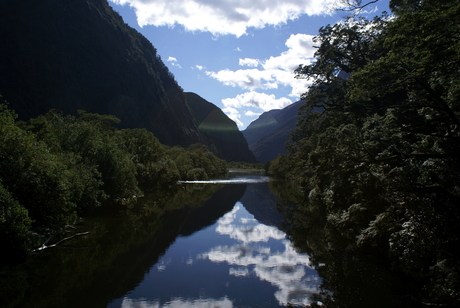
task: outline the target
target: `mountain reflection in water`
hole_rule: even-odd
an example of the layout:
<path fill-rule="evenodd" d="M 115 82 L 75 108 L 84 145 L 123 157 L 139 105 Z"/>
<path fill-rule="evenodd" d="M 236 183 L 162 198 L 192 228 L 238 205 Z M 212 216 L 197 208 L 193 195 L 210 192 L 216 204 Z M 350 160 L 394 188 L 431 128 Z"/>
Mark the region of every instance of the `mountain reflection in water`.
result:
<path fill-rule="evenodd" d="M 320 282 L 316 272 L 308 266 L 309 260 L 306 255 L 297 253 L 281 229 L 283 218 L 276 208 L 277 202 L 268 185 L 268 178 L 262 175 L 241 174 L 231 173 L 228 180 L 219 180 L 212 184 L 182 184 L 170 191 L 148 194 L 127 207 L 115 209 L 108 205 L 88 214 L 76 226 L 79 232 L 88 232 L 88 236 L 78 238 L 29 258 L 21 265 L 0 268 L 0 308 L 76 308 L 193 307 L 278 307 L 290 304 L 308 304 L 310 295 L 317 292 Z"/>
<path fill-rule="evenodd" d="M 199 257 L 216 262 L 224 262 L 228 264 L 239 266 L 236 268 L 230 267 L 230 275 L 245 276 L 255 275 L 261 280 L 267 281 L 278 288 L 275 296 L 279 303 L 284 304 L 290 303 L 295 304 L 307 304 L 309 295 L 317 290 L 318 284 L 318 276 L 309 267 L 309 259 L 307 255 L 296 253 L 289 241 L 285 240 L 285 233 L 276 228 L 258 223 L 256 219 L 238 218 L 238 212 L 247 213 L 241 203 L 237 203 L 232 211 L 220 219 L 217 224 L 216 232 L 236 240 L 239 243 L 232 246 L 215 246 L 208 252 Z M 284 250 L 275 250 L 268 245 L 261 243 L 268 243 L 270 239 L 280 241 L 284 246 Z M 310 275 L 306 275 L 306 270 L 310 270 Z"/>
<path fill-rule="evenodd" d="M 307 305 L 312 294 L 318 291 L 320 280 L 315 270 L 310 267 L 308 255 L 297 253 L 284 233 L 274 226 L 262 224 L 248 211 L 242 202 L 237 201 L 232 210 L 221 217 L 212 225 L 187 236 L 178 237 L 166 252 L 150 270 L 139 285 L 123 297 L 112 302 L 108 307 L 132 308 L 137 307 L 278 307 L 289 304 L 298 305 Z M 259 201 L 266 207 L 268 202 L 276 210 L 276 204 L 273 194 L 267 197 L 273 202 L 262 201 L 254 196 L 261 192 L 270 193 L 266 184 L 253 184 L 266 182 L 266 177 L 256 175 L 246 187 L 245 195 L 241 199 L 251 203 Z M 226 183 L 238 183 L 239 179 L 229 179 Z M 280 215 L 277 211 L 269 211 L 271 216 Z M 267 220 L 278 221 L 281 218 L 271 218 Z M 251 204 L 250 209 L 257 205 Z"/>

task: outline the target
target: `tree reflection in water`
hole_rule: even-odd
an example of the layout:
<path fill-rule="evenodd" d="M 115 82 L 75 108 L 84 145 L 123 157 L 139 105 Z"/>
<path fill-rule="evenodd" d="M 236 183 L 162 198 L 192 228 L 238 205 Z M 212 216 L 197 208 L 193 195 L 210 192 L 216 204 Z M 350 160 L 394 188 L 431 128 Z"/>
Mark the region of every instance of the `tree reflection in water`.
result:
<path fill-rule="evenodd" d="M 320 259 L 316 251 L 311 250 L 313 259 L 302 253 L 298 253 L 283 231 L 288 230 L 293 240 L 302 239 L 291 235 L 296 228 L 281 230 L 283 218 L 276 209 L 276 199 L 266 184 L 252 178 L 252 184 L 241 184 L 240 180 L 231 184 L 187 184 L 174 191 L 148 196 L 126 209 L 95 212 L 85 218 L 78 228 L 82 231 L 89 231 L 91 235 L 35 257 L 21 267 L 2 271 L 0 282 L 0 306 L 9 308 L 98 307 L 251 307 L 277 307 L 289 304 L 307 305 L 311 303 L 311 296 L 318 293 L 321 280 L 309 263 Z M 316 228 L 321 235 L 321 218 L 304 219 L 311 227 L 307 235 L 311 236 Z M 283 200 L 294 197 L 297 192 L 285 190 L 287 195 L 271 187 Z M 308 238 L 309 244 L 323 245 L 319 238 L 313 241 Z M 322 286 L 330 285 L 327 274 Z"/>
<path fill-rule="evenodd" d="M 291 187 L 274 182 L 269 185 L 279 198 L 278 207 L 284 214 L 286 221 L 285 230 L 296 249 L 309 255 L 311 260 L 311 264 L 317 271 L 322 280 L 321 291 L 314 295 L 313 299 L 320 302 L 328 308 L 337 307 L 343 308 L 350 307 L 356 308 L 367 307 L 457 307 L 460 300 L 458 292 L 450 292 L 446 298 L 447 290 L 455 290 L 460 283 L 459 268 L 454 265 L 458 263 L 458 256 L 452 255 L 444 260 L 445 264 L 429 264 L 439 252 L 437 249 L 452 249 L 447 246 L 451 241 L 448 237 L 441 239 L 433 233 L 441 226 L 432 224 L 434 216 L 424 212 L 422 207 L 416 210 L 409 221 L 414 225 L 407 225 L 403 231 L 382 229 L 374 236 L 381 241 L 374 241 L 371 245 L 351 236 L 345 223 L 337 223 L 336 217 L 343 215 L 354 215 L 356 220 L 359 216 L 352 212 L 352 207 L 338 215 L 335 209 L 326 207 L 321 201 L 310 198 L 308 202 L 304 198 L 304 193 L 295 185 Z M 455 268 L 442 274 L 443 266 L 445 270 Z M 406 258 L 397 258 L 401 255 Z M 362 219 L 359 223 L 366 222 Z M 405 241 L 400 239 L 406 237 Z"/>
<path fill-rule="evenodd" d="M 315 270 L 309 266 L 309 259 L 307 255 L 296 252 L 289 241 L 285 237 L 285 233 L 275 227 L 262 224 L 251 214 L 247 211 L 243 203 L 237 201 L 233 209 L 218 219 L 214 225 L 196 232 L 187 237 L 178 238 L 156 265 L 149 272 L 142 283 L 122 299 L 122 303 L 114 303 L 113 307 L 191 307 L 214 307 L 218 305 L 225 307 L 249 307 L 253 306 L 278 307 L 290 304 L 297 305 L 308 305 L 311 294 L 318 291 L 319 280 Z M 245 195 L 261 191 L 252 186 L 247 186 Z M 274 195 L 269 195 L 272 207 L 276 205 Z M 257 198 L 241 198 L 241 200 L 257 200 Z M 259 188 L 266 192 L 263 188 L 267 184 L 262 184 Z"/>

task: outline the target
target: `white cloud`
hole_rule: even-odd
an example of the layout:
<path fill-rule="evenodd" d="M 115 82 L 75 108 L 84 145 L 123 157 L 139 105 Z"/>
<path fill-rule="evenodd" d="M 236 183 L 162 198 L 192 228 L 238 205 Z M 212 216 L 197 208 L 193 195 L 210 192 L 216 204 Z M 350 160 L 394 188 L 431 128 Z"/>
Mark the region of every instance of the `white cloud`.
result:
<path fill-rule="evenodd" d="M 234 70 L 224 69 L 216 72 L 212 71 L 205 71 L 206 75 L 221 82 L 224 85 L 241 88 L 250 92 L 240 94 L 233 98 L 226 98 L 222 100 L 222 104 L 226 107 L 226 113 L 232 119 L 241 127 L 240 120 L 241 116 L 238 109 L 244 107 L 254 107 L 266 111 L 273 109 L 281 109 L 291 104 L 292 100 L 286 97 L 276 98 L 274 94 L 270 94 L 256 92 L 256 90 L 266 90 L 279 89 L 282 87 L 290 88 L 290 92 L 288 96 L 298 100 L 302 94 L 306 91 L 311 82 L 310 80 L 302 79 L 295 79 L 294 70 L 301 64 L 308 64 L 312 63 L 314 54 L 316 49 L 312 40 L 314 36 L 305 34 L 291 34 L 285 43 L 287 49 L 277 56 L 273 56 L 264 60 L 249 58 L 239 58 L 239 66 L 248 66 L 251 68 Z"/>
<path fill-rule="evenodd" d="M 199 70 L 204 70 L 205 68 L 205 67 L 200 65 L 196 65 L 195 68 Z"/>
<path fill-rule="evenodd" d="M 223 104 L 226 108 L 236 109 L 232 113 L 238 112 L 237 108 L 246 107 L 253 107 L 261 109 L 264 111 L 268 111 L 274 109 L 281 109 L 293 103 L 291 100 L 283 97 L 278 99 L 272 94 L 260 93 L 252 91 L 237 95 L 235 98 L 229 98 L 221 100 Z"/>
<path fill-rule="evenodd" d="M 227 116 L 237 124 L 237 126 L 241 127 L 244 125 L 240 119 L 241 116 L 238 110 L 234 108 L 230 107 L 226 107 L 221 110 L 227 115 Z"/>
<path fill-rule="evenodd" d="M 172 66 L 173 66 L 177 67 L 182 68 L 175 57 L 173 57 L 169 56 L 167 60 L 167 62 L 170 62 Z"/>
<path fill-rule="evenodd" d="M 254 68 L 234 70 L 225 69 L 216 72 L 210 71 L 205 71 L 208 76 L 215 79 L 228 86 L 239 87 L 246 90 L 255 90 L 260 89 L 264 90 L 271 89 L 277 89 L 281 86 L 292 88 L 289 96 L 297 98 L 306 91 L 310 81 L 302 79 L 295 79 L 294 70 L 301 64 L 310 64 L 313 60 L 313 56 L 316 50 L 312 41 L 313 36 L 305 34 L 293 34 L 284 42 L 288 49 L 277 56 L 273 56 L 268 59 L 262 60 L 249 58 L 239 59 L 239 66 L 257 67 L 261 65 L 261 69 Z"/>
<path fill-rule="evenodd" d="M 242 66 L 256 67 L 259 66 L 260 62 L 258 59 L 245 58 L 243 59 L 239 59 L 239 65 Z"/>
<path fill-rule="evenodd" d="M 302 15 L 316 15 L 328 13 L 331 5 L 336 0 L 254 0 L 250 1 L 234 0 L 222 0 L 218 1 L 212 0 L 110 0 L 119 5 L 129 5 L 135 9 L 138 23 L 141 27 L 147 25 L 174 27 L 176 25 L 181 25 L 188 31 L 207 31 L 215 35 L 224 34 L 231 34 L 238 37 L 247 33 L 247 28 L 263 28 L 270 25 L 279 25 L 295 19 Z"/>
<path fill-rule="evenodd" d="M 226 69 L 217 72 L 213 72 L 207 71 L 206 74 L 211 77 L 219 81 L 225 85 L 229 86 L 238 87 L 249 90 L 260 89 L 274 89 L 278 88 L 278 84 L 276 82 L 276 77 L 277 71 L 271 71 L 254 69 L 250 69 L 233 71 Z"/>
<path fill-rule="evenodd" d="M 248 111 L 246 111 L 245 114 L 246 116 L 253 117 L 261 115 L 261 113 L 257 113 L 250 110 Z"/>

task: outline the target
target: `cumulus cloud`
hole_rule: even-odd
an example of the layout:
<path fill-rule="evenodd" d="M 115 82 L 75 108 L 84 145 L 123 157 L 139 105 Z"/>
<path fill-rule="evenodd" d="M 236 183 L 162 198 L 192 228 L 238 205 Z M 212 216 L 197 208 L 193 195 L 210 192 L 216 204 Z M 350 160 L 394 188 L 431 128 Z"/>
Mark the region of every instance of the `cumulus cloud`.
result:
<path fill-rule="evenodd" d="M 242 66 L 256 67 L 259 66 L 260 62 L 258 59 L 246 58 L 242 59 L 239 59 L 239 65 Z"/>
<path fill-rule="evenodd" d="M 248 111 L 246 111 L 245 114 L 246 116 L 253 117 L 261 115 L 261 113 L 257 113 L 250 110 Z"/>
<path fill-rule="evenodd" d="M 171 63 L 172 66 L 173 64 L 173 66 L 181 68 L 181 67 L 176 58 L 174 57 L 169 56 L 167 60 L 167 62 Z"/>
<path fill-rule="evenodd" d="M 301 94 L 305 92 L 310 82 L 309 80 L 299 79 L 295 79 L 294 70 L 301 64 L 310 64 L 313 60 L 313 56 L 316 49 L 312 41 L 313 36 L 305 34 L 292 34 L 285 43 L 288 49 L 277 56 L 273 56 L 264 60 L 247 58 L 239 59 L 239 65 L 253 67 L 253 68 L 241 69 L 233 71 L 228 69 L 221 70 L 216 72 L 210 71 L 205 71 L 208 76 L 217 80 L 225 85 L 253 91 L 259 89 L 264 90 L 277 89 L 281 86 L 292 88 L 289 96 L 298 98 Z M 260 66 L 261 68 L 255 68 Z"/>
<path fill-rule="evenodd" d="M 328 13 L 331 5 L 336 0 L 254 0 L 250 1 L 232 0 L 222 0 L 218 1 L 210 0 L 110 0 L 119 5 L 129 5 L 135 9 L 138 23 L 141 27 L 147 25 L 174 27 L 176 25 L 181 25 L 188 31 L 207 31 L 215 35 L 224 34 L 230 34 L 238 37 L 247 33 L 247 28 L 263 28 L 270 25 L 279 25 L 298 18 L 302 15 L 316 15 Z"/>
<path fill-rule="evenodd" d="M 243 89 L 253 90 L 256 89 L 274 89 L 278 88 L 278 84 L 275 81 L 275 72 L 271 73 L 271 72 L 255 69 L 239 70 L 233 71 L 226 69 L 218 72 L 213 72 L 207 71 L 206 74 L 211 77 L 218 80 L 223 84 L 228 86 L 239 87 Z"/>
<path fill-rule="evenodd" d="M 233 113 L 238 112 L 237 108 L 248 107 L 252 107 L 260 109 L 264 111 L 268 111 L 274 109 L 281 109 L 293 103 L 290 99 L 284 97 L 277 99 L 275 95 L 251 91 L 238 95 L 234 98 L 227 98 L 222 100 L 223 105 L 230 111 Z"/>
<path fill-rule="evenodd" d="M 226 108 L 222 108 L 222 111 L 232 120 L 237 124 L 237 126 L 241 127 L 244 125 L 240 119 L 241 116 L 238 110 L 234 108 L 230 107 L 224 107 Z"/>
<path fill-rule="evenodd" d="M 286 97 L 276 98 L 274 94 L 261 93 L 256 91 L 279 89 L 283 87 L 290 89 L 288 96 L 297 100 L 307 89 L 311 82 L 310 80 L 302 79 L 295 79 L 294 70 L 301 64 L 311 64 L 316 50 L 314 46 L 312 35 L 302 34 L 291 34 L 285 43 L 287 50 L 278 55 L 266 59 L 240 58 L 238 65 L 250 68 L 234 70 L 225 69 L 218 71 L 205 71 L 206 75 L 221 82 L 224 85 L 240 88 L 249 91 L 238 95 L 233 98 L 226 98 L 221 101 L 226 109 L 225 113 L 241 127 L 239 108 L 248 107 L 258 108 L 264 111 L 275 109 L 281 109 L 291 104 L 292 100 Z M 250 112 L 247 116 L 254 116 Z"/>

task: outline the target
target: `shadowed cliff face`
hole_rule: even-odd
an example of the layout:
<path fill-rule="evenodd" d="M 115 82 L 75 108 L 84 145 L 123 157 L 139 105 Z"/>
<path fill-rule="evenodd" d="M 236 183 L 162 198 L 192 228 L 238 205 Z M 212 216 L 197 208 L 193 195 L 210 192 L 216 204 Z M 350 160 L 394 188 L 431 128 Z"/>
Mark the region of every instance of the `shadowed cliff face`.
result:
<path fill-rule="evenodd" d="M 254 155 L 249 149 L 248 144 L 245 138 L 238 128 L 236 124 L 216 106 L 194 93 L 186 92 L 186 97 L 192 113 L 198 125 L 199 132 L 204 135 L 211 149 L 218 156 L 228 161 L 233 161 L 256 162 Z"/>
<path fill-rule="evenodd" d="M 250 149 L 254 154 L 257 160 L 261 162 L 266 162 L 272 160 L 281 154 L 286 154 L 286 150 L 285 145 L 290 137 L 291 133 L 295 128 L 298 118 L 298 109 L 305 101 L 299 101 L 281 109 L 271 110 L 262 114 L 259 118 L 253 121 L 243 132 Z"/>
<path fill-rule="evenodd" d="M 118 14 L 108 4 L 106 0 L 87 0 L 62 1 L 56 0 L 26 1 L 3 0 L 0 5 L 0 92 L 18 114 L 20 119 L 25 120 L 45 113 L 51 108 L 73 114 L 79 109 L 94 113 L 113 114 L 121 119 L 120 127 L 142 127 L 152 131 L 163 144 L 187 146 L 199 142 L 206 143 L 195 122 L 186 102 L 185 95 L 158 55 L 156 50 L 149 41 L 135 30 L 126 25 Z"/>

